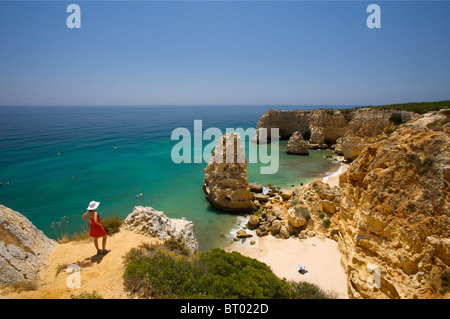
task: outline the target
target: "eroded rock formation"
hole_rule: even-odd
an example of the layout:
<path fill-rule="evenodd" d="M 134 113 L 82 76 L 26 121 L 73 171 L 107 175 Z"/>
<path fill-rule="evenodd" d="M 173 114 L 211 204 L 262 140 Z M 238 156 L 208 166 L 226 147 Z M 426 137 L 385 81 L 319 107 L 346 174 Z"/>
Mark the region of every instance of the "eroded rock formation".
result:
<path fill-rule="evenodd" d="M 342 261 L 347 269 L 349 296 L 353 298 L 429 298 L 437 295 L 432 285 L 437 285 L 442 272 L 450 269 L 449 241 L 450 233 L 450 129 L 448 117 L 441 113 L 427 113 L 412 122 L 405 124 L 389 136 L 365 147 L 357 158 L 340 178 L 340 185 L 343 189 L 339 217 L 339 244 L 342 255 Z M 379 285 L 369 283 L 378 276 Z"/>
<path fill-rule="evenodd" d="M 343 134 L 341 140 L 339 141 L 341 145 L 337 150 L 341 149 L 344 157 L 349 160 L 354 160 L 361 152 L 363 148 L 372 143 L 386 137 L 388 134 L 396 129 L 396 124 L 391 119 L 392 115 L 395 114 L 400 117 L 402 121 L 407 122 L 419 116 L 413 112 L 392 110 L 372 109 L 368 108 L 366 109 L 358 109 L 352 112 L 352 117 L 346 128 L 345 134 Z"/>
<path fill-rule="evenodd" d="M 169 218 L 162 212 L 150 207 L 135 206 L 133 210 L 125 219 L 123 223 L 125 228 L 136 233 L 158 238 L 164 240 L 172 238 L 182 243 L 192 252 L 198 251 L 198 243 L 196 237 L 194 223 L 184 218 L 180 219 Z"/>
<path fill-rule="evenodd" d="M 203 189 L 205 191 L 206 197 L 212 206 L 220 210 L 232 212 L 244 213 L 254 211 L 256 208 L 252 200 L 252 195 L 248 181 L 247 164 L 244 154 L 244 150 L 240 140 L 240 135 L 237 133 L 227 133 L 219 139 L 217 145 L 205 170 Z"/>
<path fill-rule="evenodd" d="M 286 153 L 290 154 L 301 155 L 307 155 L 309 154 L 309 150 L 307 142 L 304 140 L 300 132 L 299 133 L 298 131 L 293 133 L 288 142 L 288 144 L 286 148 Z"/>
<path fill-rule="evenodd" d="M 51 253 L 57 245 L 56 241 L 52 240 L 45 236 L 43 232 L 37 229 L 25 216 L 0 204 L 0 284 L 12 284 L 25 281 L 29 281 L 36 282 L 41 276 L 42 272 Z"/>
<path fill-rule="evenodd" d="M 386 137 L 389 133 L 395 130 L 397 126 L 392 120 L 392 115 L 395 114 L 400 117 L 403 122 L 408 122 L 418 117 L 418 115 L 412 112 L 404 111 L 363 108 L 352 110 L 337 110 L 289 111 L 269 110 L 262 116 L 257 125 L 257 129 L 264 128 L 279 128 L 280 138 L 289 139 L 295 132 L 299 132 L 309 143 L 310 148 L 322 148 L 334 145 L 337 154 L 343 155 L 348 160 L 354 160 L 361 152 L 363 148 L 372 143 Z M 270 138 L 270 131 L 268 131 L 268 138 Z"/>
<path fill-rule="evenodd" d="M 348 124 L 346 133 L 336 140 L 335 151 L 346 153 L 348 159 L 354 159 L 346 173 L 340 176 L 340 187 L 332 187 L 320 182 L 314 182 L 305 187 L 296 190 L 290 200 L 284 201 L 279 197 L 272 197 L 267 200 L 257 222 L 251 221 L 259 236 L 272 235 L 282 238 L 290 236 L 302 238 L 321 235 L 337 240 L 348 276 L 348 291 L 350 298 L 448 298 L 450 293 L 441 293 L 442 275 L 450 272 L 450 120 L 448 110 L 420 115 L 408 112 L 361 109 L 346 117 Z M 392 114 L 398 114 L 404 124 L 395 123 L 392 119 Z"/>

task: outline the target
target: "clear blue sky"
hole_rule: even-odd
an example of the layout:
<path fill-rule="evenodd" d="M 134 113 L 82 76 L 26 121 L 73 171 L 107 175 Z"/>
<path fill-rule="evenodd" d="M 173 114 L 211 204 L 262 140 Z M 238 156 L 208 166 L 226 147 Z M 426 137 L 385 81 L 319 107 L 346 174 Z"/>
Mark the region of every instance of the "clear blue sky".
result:
<path fill-rule="evenodd" d="M 375 105 L 414 101 L 430 101 L 450 99 L 450 2 L 324 1 L 245 1 L 193 1 L 171 2 L 139 1 L 75 1 L 50 1 L 24 2 L 0 1 L 0 105 L 175 105 L 179 104 L 328 105 Z M 366 25 L 366 8 L 372 2 L 381 6 L 381 29 L 369 29 Z M 68 29 L 66 8 L 71 2 L 81 6 L 81 29 Z"/>

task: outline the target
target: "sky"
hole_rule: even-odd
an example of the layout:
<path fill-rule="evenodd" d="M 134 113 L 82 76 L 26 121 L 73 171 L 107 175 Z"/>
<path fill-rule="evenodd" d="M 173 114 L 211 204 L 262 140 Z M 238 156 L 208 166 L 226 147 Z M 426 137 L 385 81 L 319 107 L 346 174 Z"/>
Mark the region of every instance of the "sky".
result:
<path fill-rule="evenodd" d="M 150 1 L 0 1 L 0 105 L 279 105 L 376 105 L 408 102 L 445 100 L 450 98 L 450 1 Z M 68 29 L 66 7 L 73 2 L 81 7 L 81 29 Z M 381 29 L 367 28 L 367 5 L 377 3 L 381 9 Z"/>

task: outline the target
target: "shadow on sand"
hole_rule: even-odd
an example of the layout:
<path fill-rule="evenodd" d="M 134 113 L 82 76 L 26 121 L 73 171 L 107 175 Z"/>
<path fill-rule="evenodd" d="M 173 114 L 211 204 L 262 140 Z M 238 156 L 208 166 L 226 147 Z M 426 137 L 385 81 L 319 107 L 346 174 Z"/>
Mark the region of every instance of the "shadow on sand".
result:
<path fill-rule="evenodd" d="M 95 263 L 99 264 L 102 260 L 107 254 L 108 253 L 103 254 L 103 253 L 101 254 L 96 254 L 92 256 L 85 259 L 86 260 L 92 262 L 90 263 Z"/>

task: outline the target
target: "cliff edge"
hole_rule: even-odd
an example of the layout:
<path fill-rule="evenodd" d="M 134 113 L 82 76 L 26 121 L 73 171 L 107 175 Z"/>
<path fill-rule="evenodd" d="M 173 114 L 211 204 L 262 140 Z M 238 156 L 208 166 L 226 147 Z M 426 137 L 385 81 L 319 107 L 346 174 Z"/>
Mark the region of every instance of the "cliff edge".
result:
<path fill-rule="evenodd" d="M 443 112 L 431 112 L 401 126 L 390 135 L 365 147 L 346 172 L 340 176 L 340 185 L 342 189 L 339 218 L 339 244 L 342 255 L 342 260 L 347 270 L 349 295 L 354 298 L 434 298 L 437 292 L 432 288 L 439 280 L 440 274 L 450 269 L 450 131 L 449 117 Z"/>
<path fill-rule="evenodd" d="M 0 204 L 0 284 L 12 284 L 25 281 L 35 282 L 39 280 L 48 258 L 57 245 L 56 241 L 52 240 L 45 236 L 43 232 L 37 229 L 26 217 L 19 213 Z"/>

